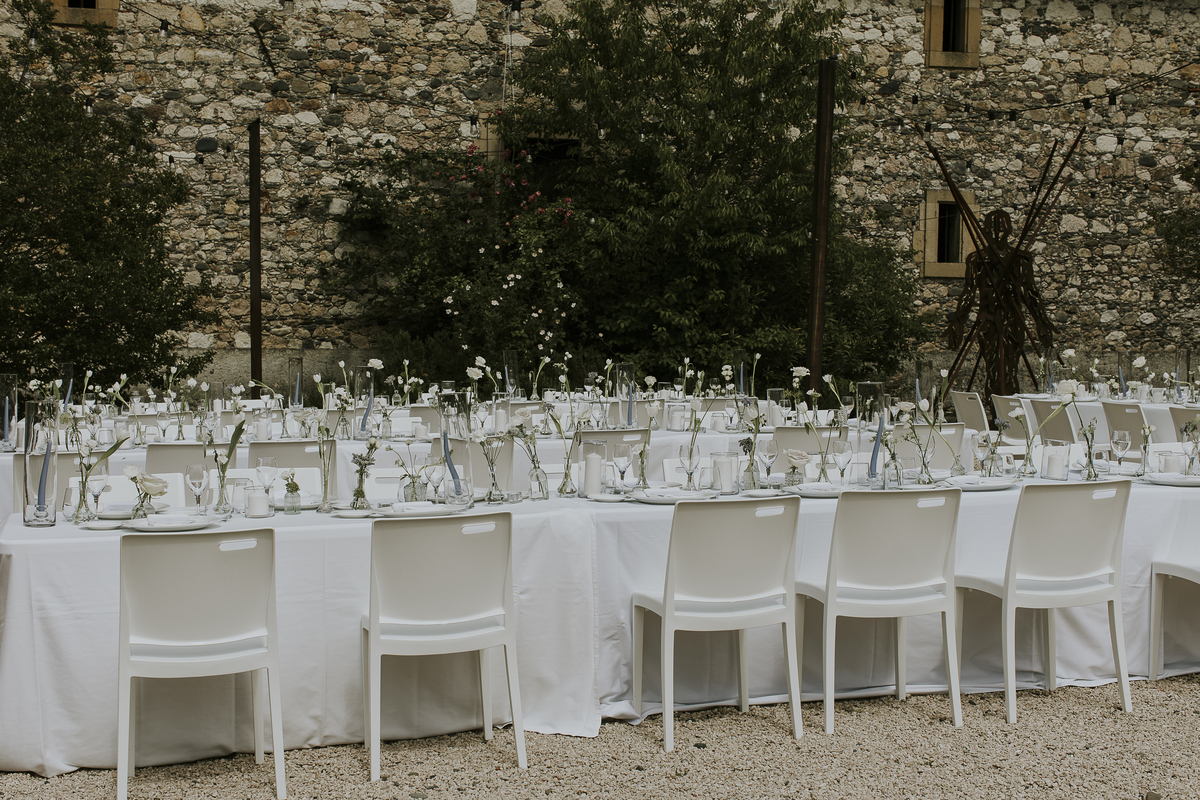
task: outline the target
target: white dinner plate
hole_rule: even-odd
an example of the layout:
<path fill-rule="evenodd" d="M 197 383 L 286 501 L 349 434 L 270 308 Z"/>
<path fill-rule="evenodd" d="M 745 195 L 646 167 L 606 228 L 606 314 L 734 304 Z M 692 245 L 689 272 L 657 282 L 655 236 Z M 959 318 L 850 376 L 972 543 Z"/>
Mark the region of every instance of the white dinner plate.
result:
<path fill-rule="evenodd" d="M 781 490 L 774 488 L 768 488 L 766 489 L 755 489 L 745 490 L 740 493 L 744 496 L 754 498 L 766 498 L 778 496 L 781 494 Z"/>
<path fill-rule="evenodd" d="M 935 484 L 928 484 L 924 485 L 913 482 L 908 482 L 901 485 L 891 487 L 892 490 L 914 491 L 919 490 L 930 490 L 942 488 L 942 487 Z"/>
<path fill-rule="evenodd" d="M 157 516 L 149 518 L 125 522 L 124 527 L 143 532 L 151 533 L 164 532 L 182 532 L 199 530 L 213 524 L 217 521 L 208 517 Z"/>
<path fill-rule="evenodd" d="M 455 513 L 452 507 L 425 501 L 427 502 L 399 503 L 379 508 L 377 512 L 384 517 L 395 518 L 441 516 Z"/>
<path fill-rule="evenodd" d="M 595 502 L 608 503 L 616 503 L 623 502 L 628 498 L 622 494 L 597 494 L 589 497 L 588 499 Z"/>
<path fill-rule="evenodd" d="M 359 519 L 371 516 L 375 511 L 371 509 L 335 509 L 333 515 L 341 518 L 354 519 Z"/>
<path fill-rule="evenodd" d="M 1157 485 L 1181 487 L 1195 487 L 1200 486 L 1200 476 L 1194 476 L 1184 475 L 1180 473 L 1147 473 L 1144 477 L 1146 481 Z"/>
<path fill-rule="evenodd" d="M 1004 490 L 1019 484 L 1015 477 L 996 477 L 962 476 L 948 478 L 945 482 L 949 487 L 958 488 L 965 492 L 979 492 Z"/>
<path fill-rule="evenodd" d="M 822 482 L 820 483 L 806 483 L 785 487 L 783 491 L 798 495 L 805 498 L 831 498 L 835 499 L 843 492 L 854 487 Z"/>
<path fill-rule="evenodd" d="M 79 527 L 89 530 L 96 531 L 107 531 L 116 529 L 121 527 L 124 523 L 119 520 L 92 520 L 92 521 L 81 523 Z"/>
<path fill-rule="evenodd" d="M 717 492 L 711 491 L 704 491 L 688 492 L 681 490 L 670 491 L 666 490 L 652 490 L 648 493 L 643 491 L 635 491 L 632 496 L 634 500 L 642 503 L 664 505 L 673 505 L 681 501 L 690 500 L 701 500 L 710 499 L 717 496 Z"/>

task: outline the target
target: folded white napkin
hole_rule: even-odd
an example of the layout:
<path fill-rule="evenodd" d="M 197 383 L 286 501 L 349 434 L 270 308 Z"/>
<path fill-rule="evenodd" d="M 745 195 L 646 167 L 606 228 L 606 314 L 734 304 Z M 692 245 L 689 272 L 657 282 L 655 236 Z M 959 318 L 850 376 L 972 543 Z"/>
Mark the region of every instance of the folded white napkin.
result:
<path fill-rule="evenodd" d="M 435 503 L 427 501 L 418 501 L 420 502 L 398 503 L 391 504 L 391 510 L 395 513 L 411 513 L 419 511 L 431 510 L 435 507 Z"/>

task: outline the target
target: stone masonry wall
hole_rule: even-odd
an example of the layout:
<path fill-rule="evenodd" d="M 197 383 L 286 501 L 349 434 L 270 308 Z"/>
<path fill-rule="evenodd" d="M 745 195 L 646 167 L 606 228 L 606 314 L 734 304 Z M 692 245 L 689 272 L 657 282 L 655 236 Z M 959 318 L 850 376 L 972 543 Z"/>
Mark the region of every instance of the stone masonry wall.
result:
<path fill-rule="evenodd" d="M 123 3 L 114 37 L 120 70 L 89 90 L 104 103 L 137 108 L 160 125 L 155 145 L 193 185 L 193 198 L 170 219 L 171 256 L 188 281 L 209 288 L 221 321 L 209 329 L 186 332 L 189 348 L 216 347 L 229 370 L 244 374 L 248 360 L 249 123 L 262 118 L 264 327 L 268 367 L 300 348 L 309 364 L 334 361 L 371 345 L 353 326 L 359 305 L 322 287 L 315 265 L 336 263 L 337 218 L 346 208 L 341 183 L 356 156 L 379 149 L 466 145 L 472 140 L 469 115 L 486 116 L 502 105 L 506 65 L 545 41 L 536 15 L 564 13 L 563 0 L 525 3 L 523 27 L 511 29 L 497 0 L 428 0 L 410 3 L 297 0 L 289 13 L 278 2 L 222 0 L 202 5 Z M 1073 3 L 1066 0 L 982 0 L 981 67 L 973 71 L 923 67 L 924 0 L 844 0 L 846 48 L 866 58 L 867 105 L 844 108 L 854 140 L 851 163 L 835 186 L 862 235 L 911 248 L 924 190 L 945 185 L 919 138 L 890 124 L 897 114 L 934 124 L 934 137 L 964 189 L 973 190 L 983 211 L 1006 207 L 1018 226 L 1052 141 L 1065 142 L 1085 121 L 1089 128 L 1072 166 L 1079 173 L 1034 246 L 1038 279 L 1064 345 L 1091 351 L 1131 349 L 1149 353 L 1199 345 L 1195 289 L 1164 273 L 1155 255 L 1154 212 L 1180 204 L 1191 189 L 1177 175 L 1197 155 L 1193 92 L 1200 91 L 1198 0 L 1157 0 L 1152 3 Z M 920 310 L 939 321 L 954 308 L 962 280 L 924 279 Z M 1118 91 L 1118 107 L 1097 100 L 1091 117 L 1078 106 L 1042 111 L 1033 107 Z M 1020 115 L 1018 123 L 988 122 L 985 110 L 968 119 L 948 100 Z M 9 10 L 0 3 L 0 37 L 19 35 Z M 1179 67 L 1170 77 L 1129 90 L 1131 84 Z M 945 359 L 944 345 L 931 341 L 922 348 Z M 166 40 L 157 35 L 162 18 L 171 24 Z"/>
<path fill-rule="evenodd" d="M 1035 272 L 1046 306 L 1058 327 L 1057 344 L 1109 359 L 1117 350 L 1144 353 L 1164 364 L 1173 361 L 1172 349 L 1200 346 L 1196 288 L 1165 272 L 1157 257 L 1153 214 L 1182 204 L 1192 189 L 1178 175 L 1197 155 L 1196 93 L 1200 91 L 1200 20 L 1197 0 L 1163 0 L 1151 3 L 1073 3 L 1060 0 L 981 0 L 980 69 L 954 70 L 923 67 L 924 0 L 888 3 L 848 0 L 843 35 L 850 49 L 867 59 L 867 105 L 845 109 L 860 140 L 848 172 L 836 178 L 838 194 L 847 202 L 865 234 L 911 248 L 924 190 L 947 187 L 919 135 L 887 125 L 897 114 L 933 127 L 933 141 L 945 157 L 961 189 L 974 191 L 982 214 L 1000 207 L 1010 212 L 1018 231 L 1053 141 L 1063 154 L 1081 125 L 1088 128 L 1070 167 L 1078 173 L 1034 244 Z M 962 279 L 923 279 L 920 310 L 943 324 L 962 290 Z M 1047 110 L 1030 109 L 1097 96 L 1090 112 L 1079 105 Z M 930 342 L 923 350 L 945 356 L 943 342 Z M 1136 84 L 1174 69 L 1172 74 L 1131 89 Z M 1008 110 L 1018 110 L 1017 124 L 1008 122 Z M 1108 94 L 1116 92 L 1119 105 L 1110 108 Z M 987 109 L 998 110 L 998 121 L 988 121 Z"/>

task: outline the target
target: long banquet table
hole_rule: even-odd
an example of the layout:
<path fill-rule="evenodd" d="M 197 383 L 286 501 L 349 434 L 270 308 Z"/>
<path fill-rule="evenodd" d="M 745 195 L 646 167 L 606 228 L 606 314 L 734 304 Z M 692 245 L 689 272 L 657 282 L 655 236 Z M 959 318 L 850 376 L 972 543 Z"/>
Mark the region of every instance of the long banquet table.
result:
<path fill-rule="evenodd" d="M 514 581 L 521 688 L 527 729 L 534 732 L 594 736 L 603 717 L 636 720 L 631 701 L 630 595 L 634 591 L 661 591 L 672 515 L 671 507 L 556 499 L 498 507 L 514 514 Z M 116 758 L 118 535 L 62 524 L 50 529 L 29 529 L 14 515 L 0 531 L 0 619 L 0 770 L 29 770 L 49 776 L 80 767 L 113 768 Z M 278 609 L 282 655 L 283 725 L 287 749 L 362 741 L 359 618 L 367 607 L 370 523 L 306 513 L 296 517 L 276 516 Z M 140 682 L 137 764 L 173 763 L 252 750 L 247 677 Z M 1131 675 L 1147 674 L 1150 561 L 1191 546 L 1200 527 L 1200 491 L 1135 484 L 1129 508 L 1125 537 L 1124 618 Z M 384 738 L 416 737 L 476 728 L 480 723 L 473 659 L 465 656 L 389 659 L 384 675 Z M 733 703 L 737 693 L 731 634 L 680 634 L 675 696 L 680 707 Z M 847 620 L 838 625 L 837 690 L 840 697 L 891 693 L 891 626 L 885 621 Z M 1114 680 L 1105 609 L 1100 606 L 1059 611 L 1058 676 L 1063 683 L 1091 685 Z M 1019 490 L 963 495 L 956 556 L 961 570 L 1003 563 Z M 962 679 L 965 691 L 986 691 L 1001 688 L 998 602 L 972 595 L 965 608 Z M 1166 599 L 1167 674 L 1200 670 L 1200 589 L 1176 581 Z M 798 524 L 797 575 L 812 578 L 824 575 L 836 501 L 804 499 Z M 942 691 L 945 685 L 938 620 L 923 616 L 908 625 L 908 680 L 913 692 Z M 751 695 L 757 703 L 786 698 L 781 638 L 776 630 L 751 631 Z M 1030 612 L 1018 617 L 1018 679 L 1021 687 L 1042 686 L 1040 620 Z M 809 603 L 803 699 L 820 698 L 820 606 Z M 647 641 L 647 711 L 654 711 L 659 689 L 655 641 Z M 495 659 L 494 694 L 504 704 L 502 660 Z M 255 521 L 234 518 L 226 527 L 249 529 Z"/>

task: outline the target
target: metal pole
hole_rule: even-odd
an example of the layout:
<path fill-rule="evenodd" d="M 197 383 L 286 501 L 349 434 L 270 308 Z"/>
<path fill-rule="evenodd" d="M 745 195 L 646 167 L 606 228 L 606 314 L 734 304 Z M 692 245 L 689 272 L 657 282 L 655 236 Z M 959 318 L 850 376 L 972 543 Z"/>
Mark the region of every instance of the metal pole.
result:
<path fill-rule="evenodd" d="M 822 371 L 822 344 L 825 296 L 825 274 L 827 259 L 831 186 L 832 180 L 832 138 L 836 58 L 822 59 L 819 67 L 816 128 L 814 207 L 809 324 L 809 352 L 810 388 L 820 390 Z"/>
<path fill-rule="evenodd" d="M 250 139 L 250 323 L 251 359 L 251 378 L 259 382 L 263 382 L 262 355 L 261 273 L 261 170 L 260 121 L 256 119 L 249 125 Z"/>

